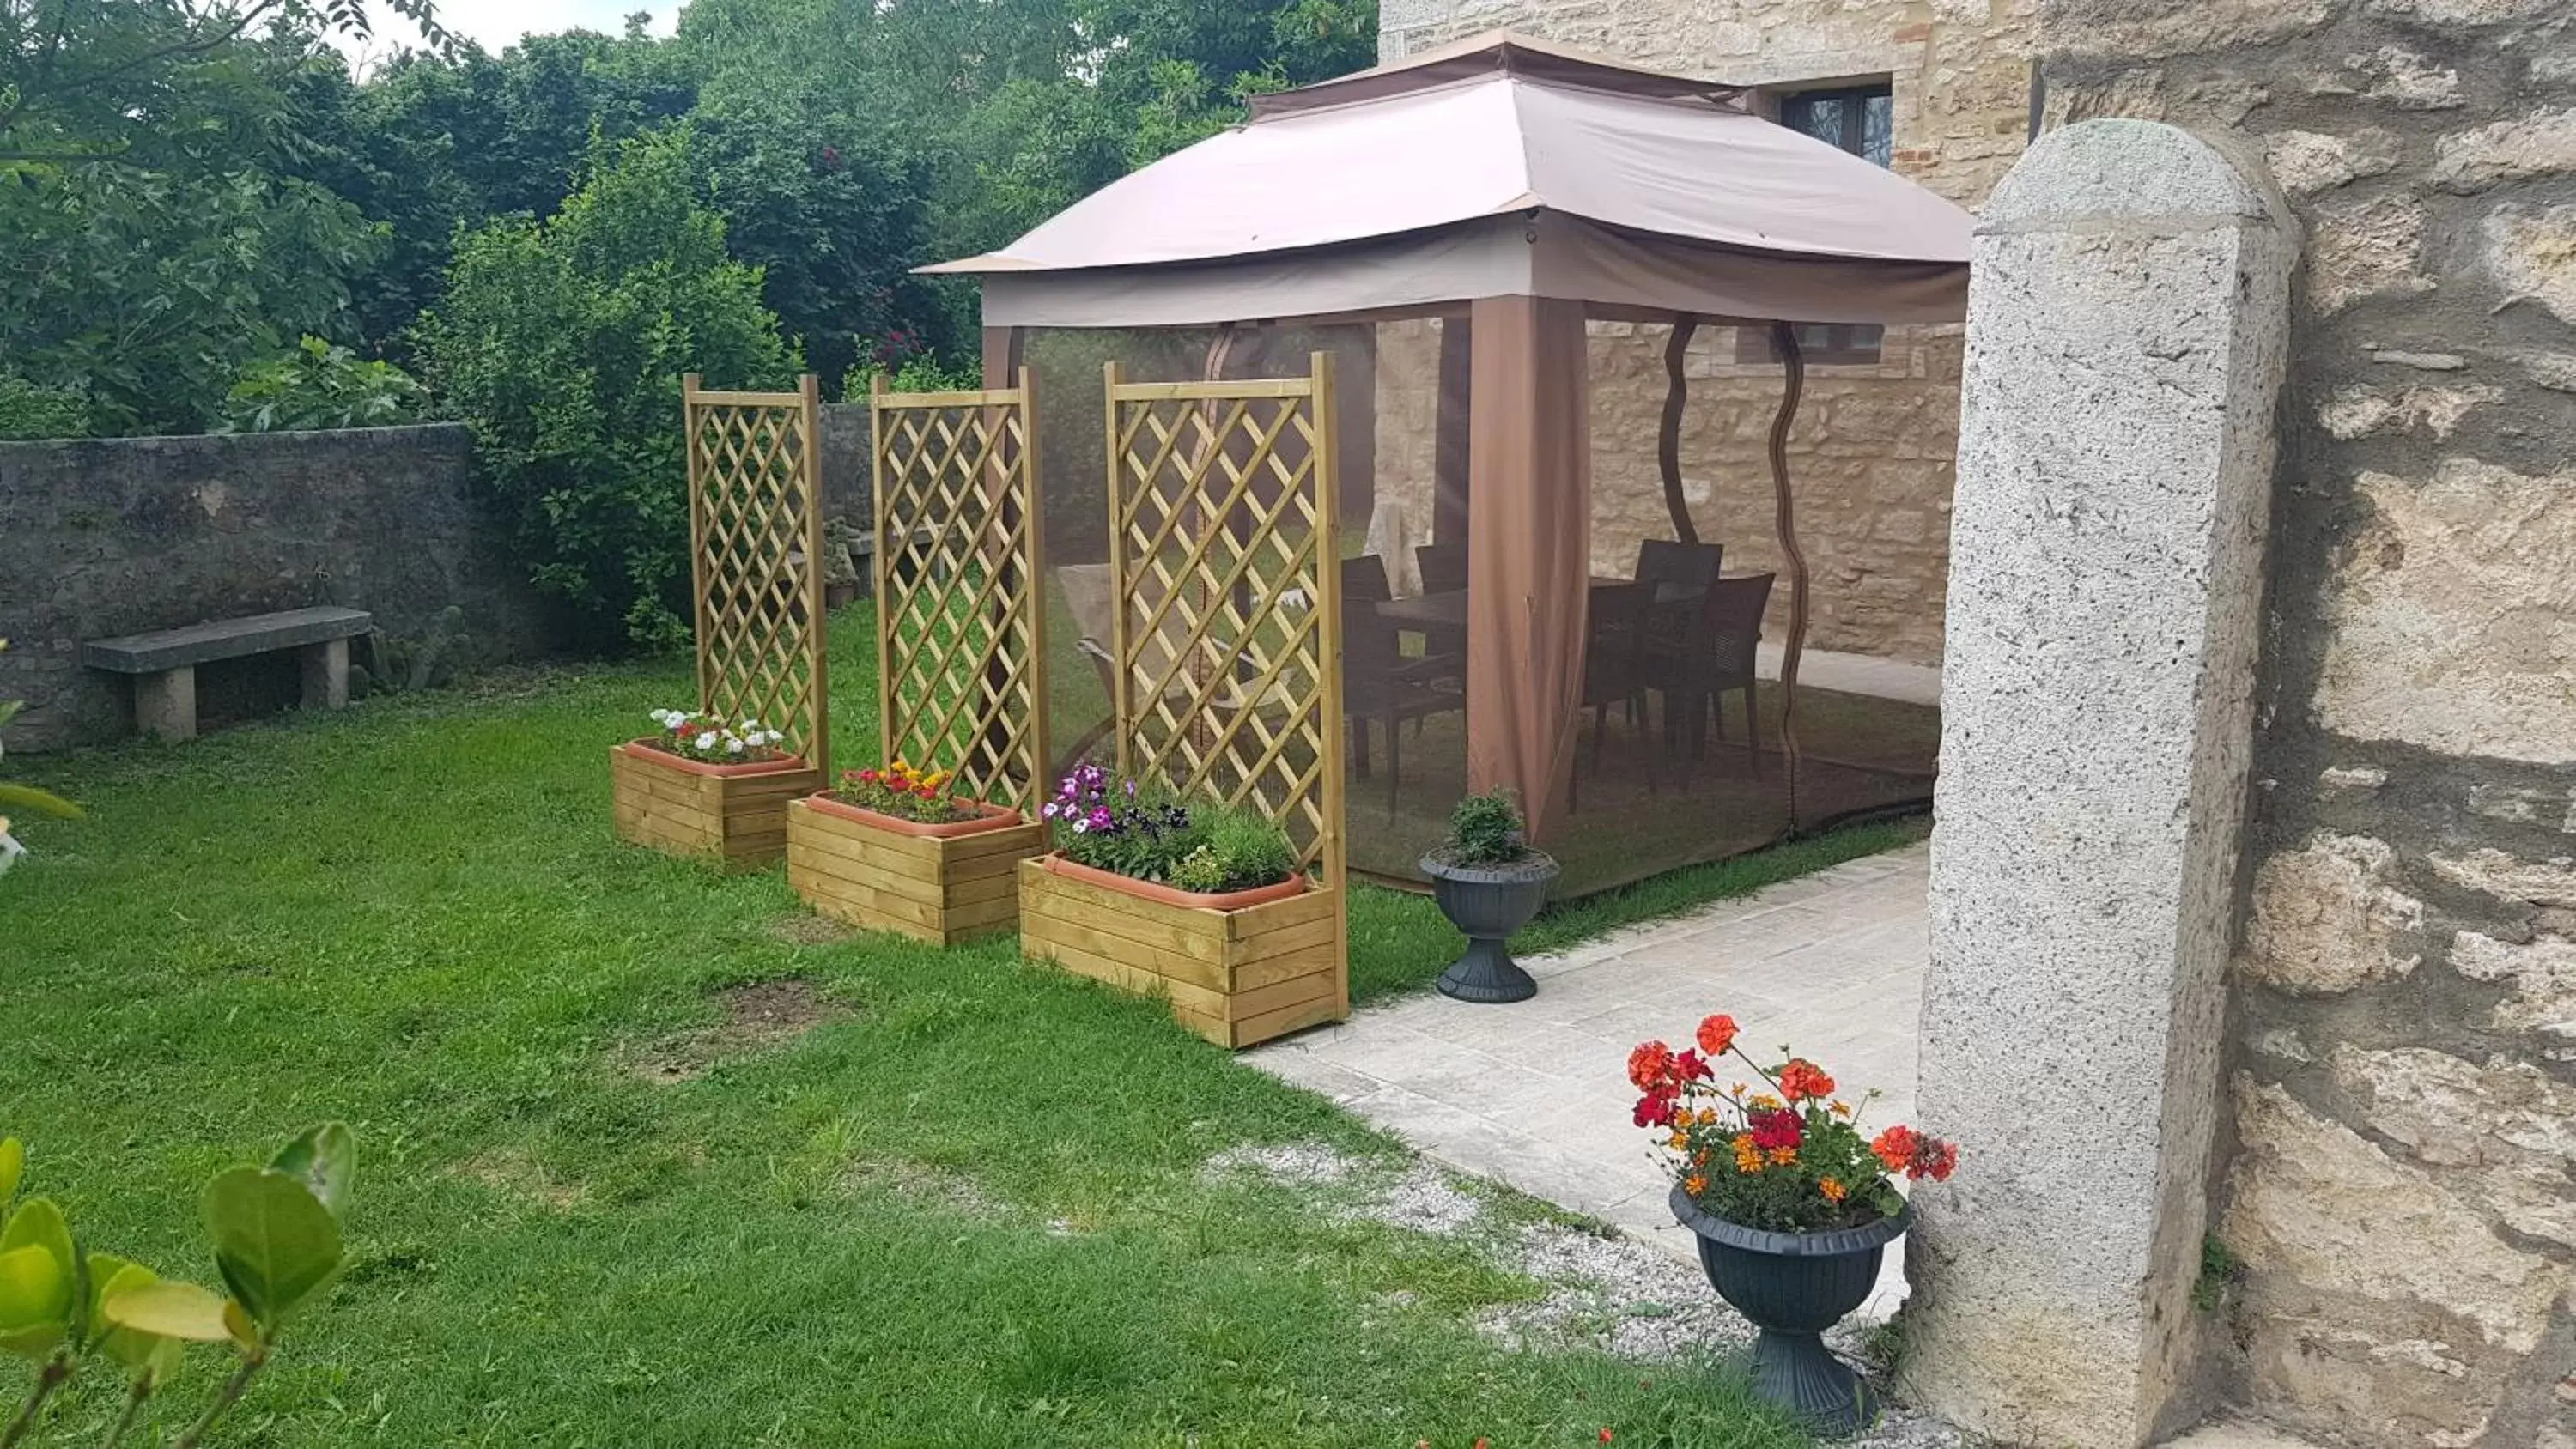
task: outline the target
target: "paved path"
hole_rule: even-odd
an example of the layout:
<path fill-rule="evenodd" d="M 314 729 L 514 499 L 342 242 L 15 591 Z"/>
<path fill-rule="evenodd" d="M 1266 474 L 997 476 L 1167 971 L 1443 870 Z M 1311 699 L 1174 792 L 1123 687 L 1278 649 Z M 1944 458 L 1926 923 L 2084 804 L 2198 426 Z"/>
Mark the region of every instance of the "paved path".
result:
<path fill-rule="evenodd" d="M 1940 703 L 1941 667 L 1912 664 L 1890 659 L 1809 649 L 1802 653 L 1800 679 L 1802 686 L 1936 707 Z M 1778 680 L 1785 654 L 1781 645 L 1757 644 L 1757 672 L 1763 680 Z"/>
<path fill-rule="evenodd" d="M 1833 1072 L 1849 1100 L 1872 1085 L 1883 1092 L 1864 1120 L 1884 1124 L 1910 1115 L 1916 1079 L 1916 1040 L 1925 965 L 1928 846 L 1917 846 L 1844 865 L 1691 915 L 1624 931 L 1559 957 L 1524 962 L 1541 986 L 1537 998 L 1514 1006 L 1471 1006 L 1428 993 L 1362 1012 L 1352 1020 L 1245 1054 L 1251 1064 L 1336 1100 L 1440 1161 L 1601 1219 L 1686 1257 L 1696 1250 L 1665 1207 L 1670 1183 L 1631 1116 L 1635 1095 L 1624 1076 L 1628 1050 L 1649 1037 L 1684 1045 L 1701 1017 L 1720 1010 L 1735 1016 L 1756 1053 L 1785 1042 Z M 1902 1299 L 1901 1254 L 1891 1252 L 1881 1290 L 1863 1314 L 1882 1317 Z"/>

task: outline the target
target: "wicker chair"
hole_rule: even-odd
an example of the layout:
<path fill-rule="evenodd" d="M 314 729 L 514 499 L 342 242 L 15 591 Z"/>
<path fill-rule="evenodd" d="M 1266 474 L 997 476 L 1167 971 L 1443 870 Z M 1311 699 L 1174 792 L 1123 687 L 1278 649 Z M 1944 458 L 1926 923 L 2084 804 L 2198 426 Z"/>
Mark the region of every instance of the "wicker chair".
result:
<path fill-rule="evenodd" d="M 1382 723 L 1387 741 L 1387 802 L 1390 815 L 1399 807 L 1402 725 L 1440 714 L 1464 711 L 1464 696 L 1453 686 L 1445 687 L 1444 665 L 1403 656 L 1398 627 L 1378 614 L 1373 606 L 1392 597 L 1382 560 L 1370 554 L 1343 561 L 1341 658 L 1345 718 L 1349 726 L 1354 775 L 1364 780 L 1371 776 L 1371 722 Z"/>
<path fill-rule="evenodd" d="M 1652 584 L 1630 583 L 1594 587 L 1590 594 L 1583 691 L 1579 707 L 1593 709 L 1590 768 L 1599 773 L 1609 707 L 1623 705 L 1633 725 L 1639 718 L 1637 706 L 1648 685 L 1648 626 L 1655 590 Z M 1650 791 L 1659 788 L 1653 749 L 1646 752 Z M 1569 809 L 1574 807 L 1575 797 L 1570 791 Z"/>
<path fill-rule="evenodd" d="M 1703 757 L 1707 730 L 1713 725 L 1720 743 L 1725 741 L 1723 696 L 1740 691 L 1744 698 L 1748 758 L 1755 773 L 1760 772 L 1757 652 L 1762 620 L 1776 575 L 1764 573 L 1720 579 L 1709 587 L 1679 646 L 1660 645 L 1649 653 L 1645 665 L 1646 687 L 1661 694 L 1668 746 L 1686 721 L 1691 760 Z"/>

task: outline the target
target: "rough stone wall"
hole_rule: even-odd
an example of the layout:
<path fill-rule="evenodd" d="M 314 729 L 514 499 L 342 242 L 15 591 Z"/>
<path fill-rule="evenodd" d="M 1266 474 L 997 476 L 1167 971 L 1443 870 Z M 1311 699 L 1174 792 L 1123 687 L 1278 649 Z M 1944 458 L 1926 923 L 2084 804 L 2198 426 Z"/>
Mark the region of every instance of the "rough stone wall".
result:
<path fill-rule="evenodd" d="M 2155 117 L 2259 143 L 2309 231 L 2284 407 L 2245 926 L 2234 968 L 2232 1150 L 2217 1188 L 2217 1236 L 2244 1265 L 2213 1341 L 2233 1395 L 2294 1428 L 2349 1444 L 2451 1448 L 2576 1445 L 2576 939 L 2576 13 L 2562 0 L 2048 0 L 2041 37 L 2054 117 Z"/>
<path fill-rule="evenodd" d="M 1973 209 L 2008 169 L 2026 140 L 2036 0 L 1383 0 L 1380 51 L 1389 60 L 1462 36 L 1504 26 L 1663 68 L 1756 88 L 1756 109 L 1773 109 L 1780 92 L 1886 77 L 1892 88 L 1894 169 Z M 1789 452 L 1816 594 L 1811 645 L 1934 663 L 1940 658 L 1961 345 L 1957 327 L 1889 328 L 1879 365 L 1815 365 Z M 1685 364 L 1692 394 L 1682 433 L 1684 490 L 1702 538 L 1725 544 L 1730 572 L 1781 568 L 1773 527 L 1767 437 L 1781 382 L 1776 364 L 1741 364 L 1733 328 L 1701 331 Z M 1633 570 L 1640 538 L 1672 536 L 1654 451 L 1665 385 L 1665 328 L 1595 323 L 1593 349 L 1594 572 L 1622 576 Z M 1378 472 L 1381 498 L 1399 501 L 1416 542 L 1427 535 L 1437 350 L 1426 323 L 1381 328 Z M 1774 629 L 1786 623 L 1786 588 L 1775 595 Z"/>
<path fill-rule="evenodd" d="M 79 665 L 82 641 L 322 603 L 372 610 L 380 629 L 397 639 L 426 636 L 449 605 L 461 607 L 474 659 L 490 662 L 534 657 L 558 641 L 554 618 L 473 501 L 472 439 L 460 424 L 324 432 L 0 444 L 0 636 L 13 642 L 0 657 L 0 698 L 29 702 L 7 736 L 10 748 L 39 751 L 116 738 L 130 722 L 127 684 Z M 825 509 L 864 521 L 870 504 L 867 406 L 822 409 Z M 212 701 L 292 690 L 292 660 L 212 665 L 200 671 L 200 691 Z"/>
<path fill-rule="evenodd" d="M 124 682 L 80 666 L 83 641 L 320 603 L 368 609 L 395 638 L 425 636 L 447 606 L 458 605 L 478 658 L 504 659 L 534 655 L 551 641 L 547 617 L 517 566 L 480 521 L 469 496 L 472 443 L 461 425 L 432 425 L 319 433 L 0 444 L 0 635 L 13 641 L 0 658 L 0 698 L 25 698 L 29 707 L 10 728 L 10 748 L 37 750 L 110 739 L 126 730 L 129 709 Z M 200 682 L 220 688 L 225 670 L 209 665 Z"/>

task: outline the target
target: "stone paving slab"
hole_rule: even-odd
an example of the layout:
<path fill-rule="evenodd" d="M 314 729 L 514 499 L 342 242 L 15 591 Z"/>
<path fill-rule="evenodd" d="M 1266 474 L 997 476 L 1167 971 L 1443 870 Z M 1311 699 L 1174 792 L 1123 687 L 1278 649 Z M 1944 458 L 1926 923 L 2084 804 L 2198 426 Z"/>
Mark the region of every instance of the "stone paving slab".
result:
<path fill-rule="evenodd" d="M 1785 1042 L 1834 1073 L 1850 1101 L 1874 1085 L 1882 1095 L 1865 1109 L 1865 1123 L 1904 1120 L 1912 1111 L 1927 938 L 1927 844 L 1843 865 L 1692 914 L 1621 931 L 1558 956 L 1525 961 L 1541 990 L 1531 1002 L 1477 1007 L 1428 993 L 1367 1009 L 1349 1020 L 1243 1054 L 1248 1063 L 1334 1100 L 1442 1162 L 1605 1221 L 1679 1256 L 1695 1259 L 1694 1241 L 1666 1209 L 1669 1180 L 1631 1115 L 1635 1094 L 1624 1078 L 1629 1049 L 1650 1037 L 1685 1045 L 1698 1020 L 1713 1011 L 1732 1013 L 1756 1054 Z M 1901 1250 L 1892 1249 L 1878 1290 L 1862 1316 L 1885 1317 L 1903 1298 Z"/>

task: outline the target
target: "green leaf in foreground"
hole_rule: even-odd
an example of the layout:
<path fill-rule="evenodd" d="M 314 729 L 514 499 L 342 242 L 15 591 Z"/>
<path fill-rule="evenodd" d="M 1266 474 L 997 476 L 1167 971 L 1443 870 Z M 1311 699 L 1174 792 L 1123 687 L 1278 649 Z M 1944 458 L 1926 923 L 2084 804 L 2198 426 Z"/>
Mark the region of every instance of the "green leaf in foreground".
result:
<path fill-rule="evenodd" d="M 344 1123 L 330 1122 L 309 1129 L 282 1148 L 270 1164 L 270 1169 L 301 1181 L 334 1218 L 343 1216 L 354 1172 L 356 1152 L 353 1134 Z"/>
<path fill-rule="evenodd" d="M 223 1279 L 252 1319 L 271 1337 L 288 1314 L 331 1282 L 345 1261 L 339 1223 L 301 1179 L 274 1170 L 240 1167 L 221 1174 L 208 1184 L 204 1200 L 205 1217 Z"/>
<path fill-rule="evenodd" d="M 73 1284 L 60 1263 L 44 1246 L 32 1244 L 0 1252 L 0 1352 L 41 1360 L 66 1336 Z"/>
<path fill-rule="evenodd" d="M 157 1387 L 175 1379 L 183 1366 L 186 1340 L 202 1336 L 192 1330 L 202 1326 L 206 1303 L 212 1305 L 215 1332 L 223 1337 L 222 1301 L 186 1283 L 163 1283 L 151 1269 L 103 1254 L 91 1254 L 88 1268 L 96 1297 L 91 1314 L 91 1329 L 97 1350 L 126 1369 L 148 1387 Z"/>

